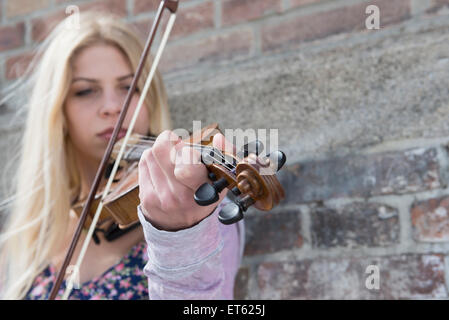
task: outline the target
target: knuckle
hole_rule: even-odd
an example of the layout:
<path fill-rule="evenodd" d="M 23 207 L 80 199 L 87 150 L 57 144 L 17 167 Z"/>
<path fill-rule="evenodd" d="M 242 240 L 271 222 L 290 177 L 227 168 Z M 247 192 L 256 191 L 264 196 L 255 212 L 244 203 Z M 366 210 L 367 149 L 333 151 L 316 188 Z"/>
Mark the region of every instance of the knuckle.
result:
<path fill-rule="evenodd" d="M 165 130 L 163 130 L 160 134 L 158 138 L 163 139 L 168 139 L 169 135 L 170 137 L 171 131 L 167 129 Z"/>
<path fill-rule="evenodd" d="M 176 179 L 182 182 L 187 181 L 193 178 L 194 177 L 194 173 L 192 169 L 192 168 L 185 166 L 181 167 L 176 167 L 174 173 Z"/>
<path fill-rule="evenodd" d="M 157 158 L 166 157 L 169 153 L 171 151 L 171 147 L 174 143 L 174 142 L 178 141 L 179 137 L 171 131 L 169 130 L 165 130 L 158 136 L 152 148 L 153 151 L 156 157 Z"/>
<path fill-rule="evenodd" d="M 191 203 L 193 199 L 193 194 L 191 190 L 187 189 L 186 189 L 179 193 L 179 198 L 182 203 Z"/>
<path fill-rule="evenodd" d="M 164 130 L 162 133 L 163 137 L 167 140 L 171 142 L 175 142 L 179 140 L 179 136 L 174 133 L 173 131 L 169 130 Z"/>
<path fill-rule="evenodd" d="M 142 155 L 139 162 L 139 166 L 144 165 L 145 165 L 146 160 L 152 160 L 153 156 L 152 151 L 152 149 L 146 149 L 142 154 Z"/>
<path fill-rule="evenodd" d="M 181 158 L 181 163 L 185 165 L 191 165 L 200 164 L 201 154 L 199 151 L 195 150 L 194 149 L 187 146 L 184 146 L 177 155 Z"/>
<path fill-rule="evenodd" d="M 140 159 L 139 160 L 138 166 L 139 170 L 140 170 L 144 169 L 146 165 L 145 160 L 147 156 L 146 154 L 147 152 L 146 150 L 142 155 Z"/>
<path fill-rule="evenodd" d="M 178 202 L 177 200 L 171 193 L 167 192 L 165 193 L 164 193 L 160 196 L 161 208 L 164 212 L 172 212 L 177 210 L 178 208 Z"/>
<path fill-rule="evenodd" d="M 140 192 L 140 198 L 143 205 L 147 210 L 149 210 L 158 206 L 158 198 L 156 194 L 154 192 L 150 191 L 148 192 Z"/>
<path fill-rule="evenodd" d="M 153 146 L 151 149 L 151 153 L 156 159 L 163 158 L 165 153 L 166 148 L 163 142 L 161 141 L 157 141 Z"/>

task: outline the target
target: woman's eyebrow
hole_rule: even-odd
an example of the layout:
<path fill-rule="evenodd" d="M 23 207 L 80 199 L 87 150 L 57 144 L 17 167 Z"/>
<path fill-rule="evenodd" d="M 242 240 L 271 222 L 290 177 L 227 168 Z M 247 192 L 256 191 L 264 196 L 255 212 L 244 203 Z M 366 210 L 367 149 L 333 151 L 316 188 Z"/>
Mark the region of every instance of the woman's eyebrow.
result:
<path fill-rule="evenodd" d="M 134 76 L 134 74 L 131 74 L 117 78 L 118 81 L 122 81 L 127 79 L 129 78 L 133 78 Z"/>
<path fill-rule="evenodd" d="M 99 80 L 90 78 L 82 77 L 77 77 L 72 80 L 72 83 L 79 81 L 97 82 L 99 82 Z M 122 81 L 127 79 L 130 78 L 134 77 L 134 74 L 130 74 L 128 75 L 122 76 L 117 78 L 117 81 Z"/>
<path fill-rule="evenodd" d="M 86 78 L 82 77 L 76 77 L 78 78 L 74 78 L 72 81 L 72 83 L 79 81 L 97 82 L 99 81 L 95 79 Z"/>

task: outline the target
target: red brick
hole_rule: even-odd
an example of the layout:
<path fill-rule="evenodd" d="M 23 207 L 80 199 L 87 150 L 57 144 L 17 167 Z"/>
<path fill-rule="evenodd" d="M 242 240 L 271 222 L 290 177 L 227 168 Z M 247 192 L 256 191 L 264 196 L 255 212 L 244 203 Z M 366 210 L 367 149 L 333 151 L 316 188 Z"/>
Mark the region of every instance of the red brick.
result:
<path fill-rule="evenodd" d="M 32 20 L 32 40 L 39 42 L 45 39 L 45 38 L 56 26 L 59 23 L 63 20 L 68 16 L 64 9 L 46 17 L 42 17 Z M 125 17 L 127 14 L 126 2 L 121 0 L 98 0 L 100 1 L 95 1 L 85 4 L 78 5 L 80 12 L 92 10 L 94 11 L 111 13 L 116 15 L 119 17 Z"/>
<path fill-rule="evenodd" d="M 301 248 L 304 241 L 301 232 L 301 225 L 300 212 L 295 210 L 278 213 L 266 213 L 258 212 L 254 215 L 246 217 L 246 230 L 245 253 L 246 256 L 261 254 L 273 253 L 282 250 L 289 250 Z"/>
<path fill-rule="evenodd" d="M 292 8 L 297 7 L 303 6 L 311 4 L 319 3 L 319 2 L 323 0 L 290 0 L 290 5 Z"/>
<path fill-rule="evenodd" d="M 48 7 L 50 3 L 50 0 L 7 0 L 6 5 L 5 3 L 7 17 L 14 17 L 28 14 L 35 11 Z"/>
<path fill-rule="evenodd" d="M 0 52 L 20 47 L 24 45 L 24 39 L 25 27 L 24 23 L 19 23 L 13 26 L 6 26 L 0 27 Z"/>
<path fill-rule="evenodd" d="M 405 254 L 397 256 L 367 257 L 352 257 L 321 258 L 296 261 L 287 261 L 267 262 L 260 264 L 257 268 L 257 281 L 259 289 L 258 296 L 262 299 L 408 299 L 419 299 L 448 298 L 448 293 L 445 285 L 444 264 L 444 256 L 439 254 Z M 379 289 L 368 289 L 365 284 L 369 275 L 366 271 L 369 265 L 377 266 L 379 271 Z"/>
<path fill-rule="evenodd" d="M 365 3 L 338 8 L 330 11 L 316 13 L 304 16 L 298 16 L 295 18 L 283 21 L 276 25 L 266 25 L 262 30 L 262 48 L 264 51 L 276 49 L 283 46 L 291 46 L 303 42 L 326 37 L 337 33 L 348 32 L 356 30 L 362 30 L 366 28 L 365 23 L 367 16 L 365 12 L 367 4 Z M 380 10 L 381 20 L 381 27 L 404 20 L 410 16 L 410 0 L 399 0 L 395 1 L 385 0 L 370 1 L 370 3 L 378 6 Z"/>
<path fill-rule="evenodd" d="M 214 6 L 213 2 L 206 2 L 193 7 L 183 8 L 179 8 L 174 25 L 170 35 L 171 40 L 185 36 L 193 34 L 200 31 L 214 28 Z M 164 13 L 161 23 L 160 30 L 165 30 L 170 15 Z"/>
<path fill-rule="evenodd" d="M 179 9 L 173 29 L 171 35 L 172 39 L 181 36 L 189 35 L 204 29 L 209 29 L 214 27 L 214 5 L 212 1 L 192 7 Z M 165 16 L 168 20 L 168 15 Z"/>
<path fill-rule="evenodd" d="M 361 247 L 387 247 L 399 243 L 399 233 L 400 229 L 399 225 L 398 210 L 385 204 L 379 203 L 355 202 L 349 204 L 331 208 L 323 206 L 319 206 L 311 208 L 311 225 L 312 247 L 323 249 L 334 247 L 346 247 L 350 248 Z"/>
<path fill-rule="evenodd" d="M 437 154 L 437 148 L 415 148 L 401 151 L 395 151 L 364 155 L 354 155 L 317 161 L 308 161 L 287 166 L 278 173 L 278 177 L 286 192 L 285 203 L 298 204 L 314 201 L 321 201 L 333 198 L 350 197 L 367 197 L 392 194 L 404 194 L 437 189 L 443 186 Z"/>
<path fill-rule="evenodd" d="M 160 2 L 160 0 L 134 0 L 134 7 L 133 14 L 136 15 L 147 12 L 156 12 L 159 6 Z M 181 1 L 180 2 L 181 6 L 192 1 L 193 0 L 183 0 Z M 181 7 L 179 8 L 178 9 L 178 13 L 182 11 L 182 7 Z"/>
<path fill-rule="evenodd" d="M 32 37 L 33 41 L 39 42 L 44 40 L 59 23 L 67 17 L 65 10 L 63 11 L 59 11 L 53 14 L 46 17 L 39 18 L 32 20 Z"/>
<path fill-rule="evenodd" d="M 439 198 L 435 198 L 424 201 L 416 202 L 412 205 L 411 212 L 411 216 L 414 240 L 426 242 L 434 242 L 449 241 L 449 196 Z"/>
<path fill-rule="evenodd" d="M 443 7 L 449 5 L 449 0 L 432 0 L 432 2 L 430 8 L 426 11 L 429 13 L 433 13 L 437 11 Z"/>
<path fill-rule="evenodd" d="M 166 48 L 160 65 L 161 71 L 166 72 L 189 67 L 201 62 L 210 61 L 226 60 L 237 57 L 248 56 L 251 50 L 253 41 L 253 35 L 251 31 L 243 29 L 238 31 L 206 37 L 201 39 L 182 44 L 173 45 Z"/>
<path fill-rule="evenodd" d="M 141 13 L 146 12 L 156 11 L 159 6 L 160 2 L 159 0 L 135 0 L 134 3 L 134 15 L 137 15 Z"/>
<path fill-rule="evenodd" d="M 281 10 L 281 0 L 222 0 L 222 25 L 231 25 L 260 18 L 270 14 L 280 12 Z"/>
<path fill-rule="evenodd" d="M 146 41 L 147 38 L 151 29 L 153 23 L 153 19 L 149 18 L 150 19 L 145 19 L 134 22 L 132 24 L 135 29 L 140 37 L 141 37 L 142 41 Z"/>
<path fill-rule="evenodd" d="M 8 58 L 6 62 L 6 79 L 11 80 L 15 79 L 23 75 L 26 70 L 28 67 L 33 57 L 33 54 L 29 53 Z"/>
<path fill-rule="evenodd" d="M 126 1 L 122 0 L 96 0 L 86 4 L 79 5 L 80 11 L 94 10 L 95 11 L 112 13 L 120 17 L 127 17 L 127 6 Z"/>

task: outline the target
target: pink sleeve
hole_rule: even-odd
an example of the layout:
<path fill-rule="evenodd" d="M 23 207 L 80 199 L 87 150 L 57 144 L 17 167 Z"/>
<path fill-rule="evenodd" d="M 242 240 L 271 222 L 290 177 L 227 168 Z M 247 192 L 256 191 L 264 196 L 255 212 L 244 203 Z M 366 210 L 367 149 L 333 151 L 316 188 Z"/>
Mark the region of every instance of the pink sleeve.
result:
<path fill-rule="evenodd" d="M 170 232 L 156 229 L 144 218 L 139 205 L 138 210 L 139 218 L 143 228 L 148 247 L 147 253 L 149 259 L 144 269 L 144 273 L 148 277 L 149 299 L 185 299 L 189 300 L 202 299 L 233 299 L 234 281 L 241 261 L 244 244 L 244 225 L 243 220 L 235 224 L 229 225 L 223 225 L 218 220 L 218 213 L 223 205 L 229 202 L 229 199 L 225 198 L 213 213 L 198 224 L 190 228 L 174 232 Z"/>

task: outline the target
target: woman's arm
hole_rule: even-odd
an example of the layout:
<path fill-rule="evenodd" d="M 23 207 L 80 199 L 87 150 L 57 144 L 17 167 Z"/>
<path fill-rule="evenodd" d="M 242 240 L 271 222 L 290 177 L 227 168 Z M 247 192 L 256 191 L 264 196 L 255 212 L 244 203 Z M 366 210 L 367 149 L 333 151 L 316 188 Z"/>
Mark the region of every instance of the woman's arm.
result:
<path fill-rule="evenodd" d="M 148 262 L 144 269 L 144 273 L 148 277 L 149 299 L 233 299 L 234 284 L 235 276 L 239 268 L 244 246 L 244 227 L 243 220 L 236 224 L 230 225 L 224 225 L 219 222 L 217 217 L 219 210 L 229 201 L 226 197 L 213 213 L 194 226 L 187 229 L 174 232 L 163 231 L 155 228 L 144 216 L 139 205 L 138 212 L 139 218 L 143 226 L 145 237 L 148 244 Z"/>
<path fill-rule="evenodd" d="M 225 226 L 219 222 L 217 216 L 221 208 L 226 202 L 226 191 L 221 192 L 217 202 L 206 206 L 199 206 L 194 200 L 194 193 L 201 184 L 208 181 L 207 169 L 200 161 L 201 154 L 183 142 L 173 132 L 165 131 L 158 136 L 152 148 L 144 152 L 139 163 L 139 195 L 141 202 L 138 208 L 139 218 L 143 226 L 148 248 L 149 261 L 143 270 L 149 279 L 149 299 L 232 299 L 234 278 L 239 266 L 243 244 L 240 240 L 237 225 Z M 217 133 L 213 140 L 213 145 L 221 150 L 231 150 L 233 146 L 226 142 L 223 135 Z"/>

